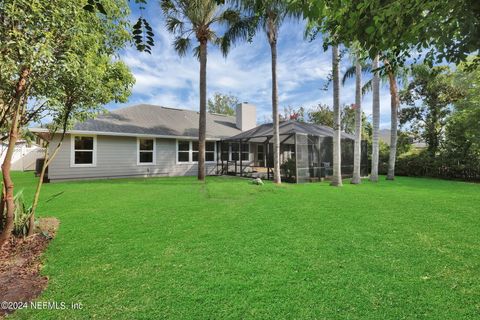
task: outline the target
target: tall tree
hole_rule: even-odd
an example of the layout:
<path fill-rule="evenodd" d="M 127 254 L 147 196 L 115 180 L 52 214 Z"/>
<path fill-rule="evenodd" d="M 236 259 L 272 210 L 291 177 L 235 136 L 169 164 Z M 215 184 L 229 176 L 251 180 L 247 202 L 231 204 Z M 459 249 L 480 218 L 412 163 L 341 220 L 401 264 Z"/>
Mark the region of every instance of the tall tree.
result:
<path fill-rule="evenodd" d="M 334 131 L 333 140 L 333 173 L 331 185 L 334 186 L 342 186 L 341 161 L 341 122 L 340 99 L 340 72 L 339 65 L 340 59 L 338 50 L 338 46 L 334 45 L 336 46 L 332 46 L 332 70 L 333 92 L 333 127 Z"/>
<path fill-rule="evenodd" d="M 17 142 L 18 136 L 20 119 L 23 113 L 26 103 L 23 99 L 23 96 L 25 92 L 26 83 L 29 71 L 25 67 L 22 72 L 15 90 L 15 93 L 13 98 L 14 104 L 12 108 L 13 110 L 13 114 L 10 125 L 9 138 L 9 145 L 2 165 L 3 185 L 2 200 L 1 204 L 2 208 L 2 216 L 4 213 L 4 208 L 6 205 L 6 210 L 5 221 L 2 232 L 0 235 L 0 247 L 8 240 L 13 229 L 15 204 L 14 201 L 14 184 L 10 173 L 11 163 L 16 142 Z"/>
<path fill-rule="evenodd" d="M 277 45 L 280 27 L 287 17 L 299 17 L 299 11 L 290 6 L 287 1 L 277 0 L 244 0 L 237 2 L 244 13 L 246 17 L 235 24 L 231 29 L 229 33 L 229 38 L 233 41 L 250 39 L 257 30 L 261 28 L 265 31 L 270 48 L 271 58 L 272 92 L 272 109 L 273 131 L 274 183 L 281 184 L 280 165 L 280 147 L 279 124 L 278 92 L 277 69 Z"/>
<path fill-rule="evenodd" d="M 388 61 L 384 61 L 387 66 L 387 73 L 389 81 L 391 101 L 391 117 L 390 140 L 390 149 L 387 175 L 386 180 L 394 180 L 395 174 L 396 153 L 397 149 L 397 139 L 399 104 L 399 94 L 398 90 L 397 81 L 393 68 L 390 66 Z"/>
<path fill-rule="evenodd" d="M 235 115 L 235 108 L 239 101 L 238 97 L 228 94 L 224 94 L 216 92 L 213 97 L 208 100 L 208 113 L 214 113 L 228 115 L 232 116 Z"/>
<path fill-rule="evenodd" d="M 166 26 L 169 32 L 175 35 L 174 43 L 174 47 L 180 56 L 185 56 L 191 46 L 191 37 L 194 36 L 198 44 L 194 50 L 195 54 L 199 60 L 200 64 L 199 81 L 199 121 L 198 144 L 198 180 L 205 181 L 205 154 L 206 132 L 207 96 L 207 52 L 209 42 L 220 46 L 225 57 L 228 53 L 229 43 L 228 39 L 223 39 L 219 37 L 213 28 L 215 24 L 224 25 L 228 25 L 239 20 L 239 13 L 231 9 L 222 10 L 222 7 L 217 5 L 217 1 L 213 0 L 161 0 L 161 7 L 166 19 Z"/>
<path fill-rule="evenodd" d="M 120 102 L 127 102 L 133 85 L 135 81 L 127 66 L 121 61 L 111 61 L 111 56 L 107 54 L 99 55 L 99 45 L 91 42 L 92 33 L 81 40 L 85 44 L 76 50 L 76 54 L 69 56 L 70 61 L 54 80 L 57 88 L 55 96 L 50 97 L 47 103 L 50 122 L 47 126 L 49 133 L 43 136 L 46 143 L 45 148 L 44 161 L 37 184 L 30 212 L 28 235 L 33 234 L 36 209 L 38 205 L 46 169 L 55 158 L 63 143 L 67 130 L 77 121 L 84 121 L 95 116 L 104 110 L 103 106 L 111 101 Z M 55 146 L 50 145 L 54 140 Z M 80 41 L 81 37 L 75 41 Z"/>
<path fill-rule="evenodd" d="M 274 182 L 278 184 L 281 183 L 280 166 L 280 147 L 279 124 L 278 97 L 277 68 L 277 44 L 279 24 L 278 17 L 278 12 L 272 10 L 265 12 L 267 17 L 265 27 L 271 50 L 272 96 L 272 108 L 273 130 L 273 138 L 274 170 L 273 174 L 274 178 Z"/>
<path fill-rule="evenodd" d="M 320 104 L 313 108 L 308 111 L 308 121 L 314 123 L 327 126 L 333 128 L 334 126 L 334 118 L 333 109 L 329 106 Z M 355 131 L 355 110 L 354 105 L 345 105 L 341 109 L 341 130 L 352 135 Z M 366 116 L 364 112 L 362 112 L 362 139 L 369 139 L 371 128 Z"/>
<path fill-rule="evenodd" d="M 362 94 L 364 90 L 362 87 L 362 64 L 360 54 L 361 50 L 356 43 L 351 50 L 354 52 L 354 65 L 346 70 L 342 79 L 342 83 L 344 86 L 348 77 L 355 76 L 355 104 L 353 105 L 354 117 L 354 128 L 353 132 L 355 137 L 354 142 L 354 156 L 353 175 L 351 181 L 352 184 L 357 184 L 361 183 L 361 145 L 363 129 L 362 122 L 363 115 L 361 103 L 362 101 Z M 372 66 L 368 65 L 365 69 L 369 70 Z"/>
<path fill-rule="evenodd" d="M 305 122 L 306 121 L 305 114 L 305 108 L 301 106 L 302 107 L 295 108 L 291 106 L 286 106 L 288 107 L 284 107 L 283 114 L 280 115 L 280 119 L 283 121 L 287 121 L 289 120 L 301 122 Z"/>
<path fill-rule="evenodd" d="M 430 63 L 446 61 L 457 63 L 465 60 L 468 55 L 480 50 L 480 2 L 476 0 L 451 0 L 447 1 L 429 0 L 370 0 L 354 1 L 332 0 L 327 1 L 309 0 L 293 0 L 292 2 L 302 8 L 304 14 L 310 22 L 320 24 L 322 30 L 337 35 L 340 42 L 348 46 L 357 41 L 363 49 L 368 51 L 372 60 L 379 52 L 382 60 L 387 59 L 394 68 L 407 62 L 412 58 L 412 50 L 416 51 L 415 61 L 424 58 Z M 480 59 L 476 58 L 477 64 Z"/>
<path fill-rule="evenodd" d="M 377 54 L 373 61 L 372 68 L 374 73 L 372 81 L 372 159 L 371 168 L 370 181 L 377 182 L 378 180 L 379 156 L 379 135 L 380 113 L 380 77 L 378 69 L 379 67 L 379 58 Z"/>
<path fill-rule="evenodd" d="M 329 106 L 325 104 L 319 104 L 315 107 L 311 108 L 308 112 L 308 117 L 311 122 L 333 128 L 333 111 L 330 106 Z"/>
<path fill-rule="evenodd" d="M 365 84 L 362 91 L 365 92 L 369 90 L 373 90 L 373 96 L 372 111 L 377 128 L 373 129 L 375 136 L 375 146 L 372 147 L 372 171 L 374 171 L 372 181 L 378 181 L 378 162 L 380 147 L 378 143 L 379 137 L 378 133 L 379 127 L 379 111 L 380 107 L 379 94 L 380 79 L 389 83 L 391 100 L 391 115 L 390 146 L 389 159 L 388 161 L 390 174 L 387 174 L 387 180 L 393 180 L 394 178 L 395 164 L 397 156 L 398 146 L 398 125 L 399 109 L 400 105 L 399 100 L 398 79 L 401 79 L 402 82 L 406 82 L 410 71 L 404 67 L 396 66 L 392 66 L 387 59 L 385 62 L 386 67 L 380 73 L 378 66 L 377 56 L 374 60 L 375 67 L 372 67 L 374 71 L 374 77 Z"/>
<path fill-rule="evenodd" d="M 400 115 L 400 121 L 401 125 L 408 124 L 412 132 L 416 134 L 417 138 L 422 138 L 427 144 L 427 151 L 430 157 L 434 158 L 439 153 L 439 149 L 444 137 L 444 130 L 447 123 L 447 119 L 451 112 L 451 106 L 462 98 L 465 93 L 463 87 L 454 83 L 453 75 L 449 67 L 445 66 L 440 66 L 430 67 L 424 64 L 412 66 L 412 79 L 405 89 L 401 91 L 401 100 L 406 106 L 403 107 Z"/>
<path fill-rule="evenodd" d="M 56 89 L 53 76 L 68 64 L 69 59 L 81 45 L 77 39 L 92 33 L 92 41 L 99 45 L 97 54 L 111 55 L 124 46 L 129 37 L 127 16 L 128 8 L 126 3 L 114 0 L 102 1 L 104 9 L 109 13 L 104 17 L 82 9 L 84 4 L 76 1 L 58 0 L 47 1 L 35 0 L 5 0 L 0 3 L 0 67 L 0 100 L 5 102 L 2 109 L 0 126 L 9 130 L 9 147 L 3 165 L 3 188 L 0 212 L 7 220 L 0 237 L 0 245 L 10 237 L 13 223 L 14 205 L 14 185 L 10 173 L 10 163 L 20 127 L 46 113 L 45 103 L 36 104 L 30 102 L 48 100 Z"/>
<path fill-rule="evenodd" d="M 458 165 L 465 166 L 473 168 L 480 163 L 480 89 L 480 68 L 471 68 L 471 60 L 459 65 L 453 74 L 454 86 L 464 89 L 464 94 L 463 98 L 455 102 L 453 113 L 449 118 L 445 131 L 445 150 L 449 159 L 455 159 Z"/>
<path fill-rule="evenodd" d="M 356 63 L 355 74 L 356 74 L 355 81 L 355 130 L 354 153 L 354 159 L 353 176 L 351 182 L 353 184 L 357 184 L 361 183 L 361 151 L 362 129 L 362 109 L 361 105 L 362 95 L 362 68 L 360 58 L 357 53 L 356 59 Z"/>

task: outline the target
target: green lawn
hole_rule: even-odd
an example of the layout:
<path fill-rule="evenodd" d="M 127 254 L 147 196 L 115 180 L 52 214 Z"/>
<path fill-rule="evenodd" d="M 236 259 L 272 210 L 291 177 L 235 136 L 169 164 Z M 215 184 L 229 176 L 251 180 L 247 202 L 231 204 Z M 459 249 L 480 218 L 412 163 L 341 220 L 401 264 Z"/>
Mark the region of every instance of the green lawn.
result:
<path fill-rule="evenodd" d="M 49 286 L 38 301 L 82 302 L 83 310 L 45 311 L 21 310 L 13 319 L 225 319 L 472 319 L 480 317 L 480 185 L 427 179 L 399 178 L 393 182 L 382 181 L 376 185 L 366 181 L 360 186 L 346 185 L 338 190 L 325 183 L 275 186 L 269 183 L 263 186 L 250 185 L 247 179 L 210 177 L 204 186 L 191 177 L 175 178 L 113 180 L 62 183 L 45 185 L 39 210 L 40 216 L 57 216 L 61 221 L 60 231 L 45 255 L 43 273 L 50 278 Z M 24 188 L 28 197 L 32 195 L 34 186 L 33 173 L 14 175 L 17 189 Z"/>

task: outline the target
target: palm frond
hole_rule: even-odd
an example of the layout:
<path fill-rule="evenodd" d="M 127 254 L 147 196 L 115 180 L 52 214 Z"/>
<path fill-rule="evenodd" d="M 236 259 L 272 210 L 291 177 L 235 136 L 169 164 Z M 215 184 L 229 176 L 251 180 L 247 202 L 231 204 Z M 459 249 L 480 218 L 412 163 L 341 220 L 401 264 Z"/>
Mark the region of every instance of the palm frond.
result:
<path fill-rule="evenodd" d="M 248 41 L 250 42 L 259 26 L 258 17 L 254 16 L 248 16 L 250 17 L 245 17 L 238 20 L 228 25 L 228 28 L 222 37 L 230 44 L 234 44 L 240 41 Z"/>
<path fill-rule="evenodd" d="M 211 22 L 216 22 L 225 23 L 229 25 L 234 24 L 241 20 L 241 15 L 239 11 L 237 10 L 232 9 L 228 9 L 224 11 Z"/>
<path fill-rule="evenodd" d="M 368 80 L 362 87 L 362 96 L 366 95 L 366 93 L 370 92 L 372 89 L 372 79 Z"/>
<path fill-rule="evenodd" d="M 169 0 L 161 0 L 160 3 L 161 8 L 164 15 L 172 15 L 172 14 L 176 15 L 178 12 L 178 11 L 173 1 Z"/>
<path fill-rule="evenodd" d="M 191 41 L 190 38 L 186 37 L 181 37 L 179 36 L 174 39 L 174 48 L 177 53 L 181 56 L 185 56 L 191 45 Z"/>
<path fill-rule="evenodd" d="M 230 39 L 227 37 L 217 37 L 214 42 L 215 45 L 219 47 L 219 48 L 222 53 L 223 57 L 225 57 L 226 58 L 229 52 L 231 45 Z"/>
<path fill-rule="evenodd" d="M 368 71 L 368 73 L 372 72 L 372 64 L 370 63 L 368 63 L 364 61 L 361 64 L 362 68 L 362 72 L 367 73 Z"/>
<path fill-rule="evenodd" d="M 349 67 L 348 67 L 344 74 L 342 78 L 342 85 L 346 85 L 345 84 L 347 80 L 347 79 L 352 78 L 355 76 L 356 67 L 353 65 Z"/>
<path fill-rule="evenodd" d="M 199 61 L 200 59 L 200 45 L 199 45 L 194 48 L 193 49 L 193 54 Z"/>
<path fill-rule="evenodd" d="M 178 32 L 182 33 L 184 28 L 184 22 L 173 16 L 168 16 L 166 19 L 166 26 L 168 31 L 172 33 L 174 33 Z"/>
<path fill-rule="evenodd" d="M 345 84 L 349 77 L 350 78 L 354 78 L 355 76 L 355 69 L 356 69 L 355 65 L 352 65 L 348 67 L 342 79 L 342 85 L 346 85 Z M 362 69 L 362 73 L 371 73 L 375 70 L 372 70 L 372 64 L 364 62 L 361 63 Z"/>

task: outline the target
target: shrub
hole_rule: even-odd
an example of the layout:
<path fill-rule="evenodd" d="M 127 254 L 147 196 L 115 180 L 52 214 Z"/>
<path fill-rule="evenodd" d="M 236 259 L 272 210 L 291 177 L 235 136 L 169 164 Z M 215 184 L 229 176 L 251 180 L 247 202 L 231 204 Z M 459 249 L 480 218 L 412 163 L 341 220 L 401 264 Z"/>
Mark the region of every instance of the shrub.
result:
<path fill-rule="evenodd" d="M 395 169 L 395 174 L 399 176 L 436 177 L 434 178 L 455 179 L 469 181 L 480 181 L 480 161 L 469 161 L 466 159 L 455 159 L 446 154 L 442 154 L 436 157 L 432 157 L 425 151 L 416 154 L 406 155 L 397 159 Z"/>
<path fill-rule="evenodd" d="M 31 213 L 31 206 L 27 207 L 23 195 L 23 191 L 19 191 L 15 196 L 14 200 L 15 204 L 14 219 L 14 225 L 13 234 L 17 236 L 27 236 L 29 229 L 29 220 Z"/>
<path fill-rule="evenodd" d="M 280 166 L 280 167 L 288 181 L 294 180 L 293 179 L 296 173 L 296 163 L 295 158 L 291 158 L 287 160 Z"/>

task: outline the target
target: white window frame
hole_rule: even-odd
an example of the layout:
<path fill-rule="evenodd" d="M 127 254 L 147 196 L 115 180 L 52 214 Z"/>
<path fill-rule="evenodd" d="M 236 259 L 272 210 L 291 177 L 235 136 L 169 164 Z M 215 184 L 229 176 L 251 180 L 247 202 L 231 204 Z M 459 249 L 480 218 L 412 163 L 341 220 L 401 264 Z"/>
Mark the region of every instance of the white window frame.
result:
<path fill-rule="evenodd" d="M 191 164 L 192 154 L 192 148 L 191 141 L 189 140 L 180 139 L 176 139 L 175 146 L 176 144 L 176 164 Z M 178 158 L 179 151 L 178 144 L 179 146 L 179 141 L 187 141 L 189 142 L 189 146 L 188 155 L 189 153 L 188 159 L 190 159 L 186 162 L 182 161 L 181 163 L 179 160 L 179 156 Z M 186 152 L 188 151 L 184 151 L 182 152 Z"/>
<path fill-rule="evenodd" d="M 96 167 L 97 163 L 97 137 L 96 135 L 92 135 L 74 134 L 75 135 L 71 135 L 71 149 L 70 166 L 73 167 Z M 93 150 L 82 150 L 84 149 L 76 150 L 75 147 L 75 137 L 92 137 L 93 139 Z M 75 152 L 77 151 L 85 151 L 92 152 L 92 163 L 90 164 L 76 164 L 75 161 Z"/>
<path fill-rule="evenodd" d="M 246 152 L 242 150 L 242 152 L 239 150 L 241 150 L 240 143 L 229 143 L 229 161 L 235 161 L 232 156 L 234 152 L 233 151 L 233 147 L 232 149 L 233 144 L 238 144 L 239 146 L 238 152 L 239 156 L 238 162 L 243 161 L 250 162 L 251 160 L 251 153 L 250 148 L 251 150 L 251 145 L 249 142 L 245 142 L 241 144 L 248 144 L 249 147 L 248 154 L 248 160 L 241 160 L 242 154 L 242 153 L 246 153 L 248 152 Z"/>
<path fill-rule="evenodd" d="M 198 161 L 193 161 L 193 142 L 198 140 L 179 139 L 176 139 L 176 164 L 182 165 L 183 164 L 187 164 L 189 165 L 194 164 L 198 164 Z M 188 141 L 189 143 L 189 152 L 188 150 L 189 157 L 189 161 L 187 162 L 180 162 L 178 156 L 179 151 L 178 148 L 178 142 L 181 141 Z M 212 161 L 205 161 L 205 163 L 212 164 L 210 163 L 215 163 L 217 160 L 217 141 L 214 141 L 208 140 L 205 142 L 213 142 L 214 144 L 214 160 Z"/>
<path fill-rule="evenodd" d="M 136 148 L 137 158 L 137 166 L 149 165 L 149 166 L 157 164 L 156 163 L 156 138 L 152 137 L 137 137 L 137 144 Z M 147 150 L 140 151 L 140 140 L 153 140 L 153 151 Z M 140 162 L 140 152 L 152 152 L 153 154 L 152 158 L 152 162 Z"/>

